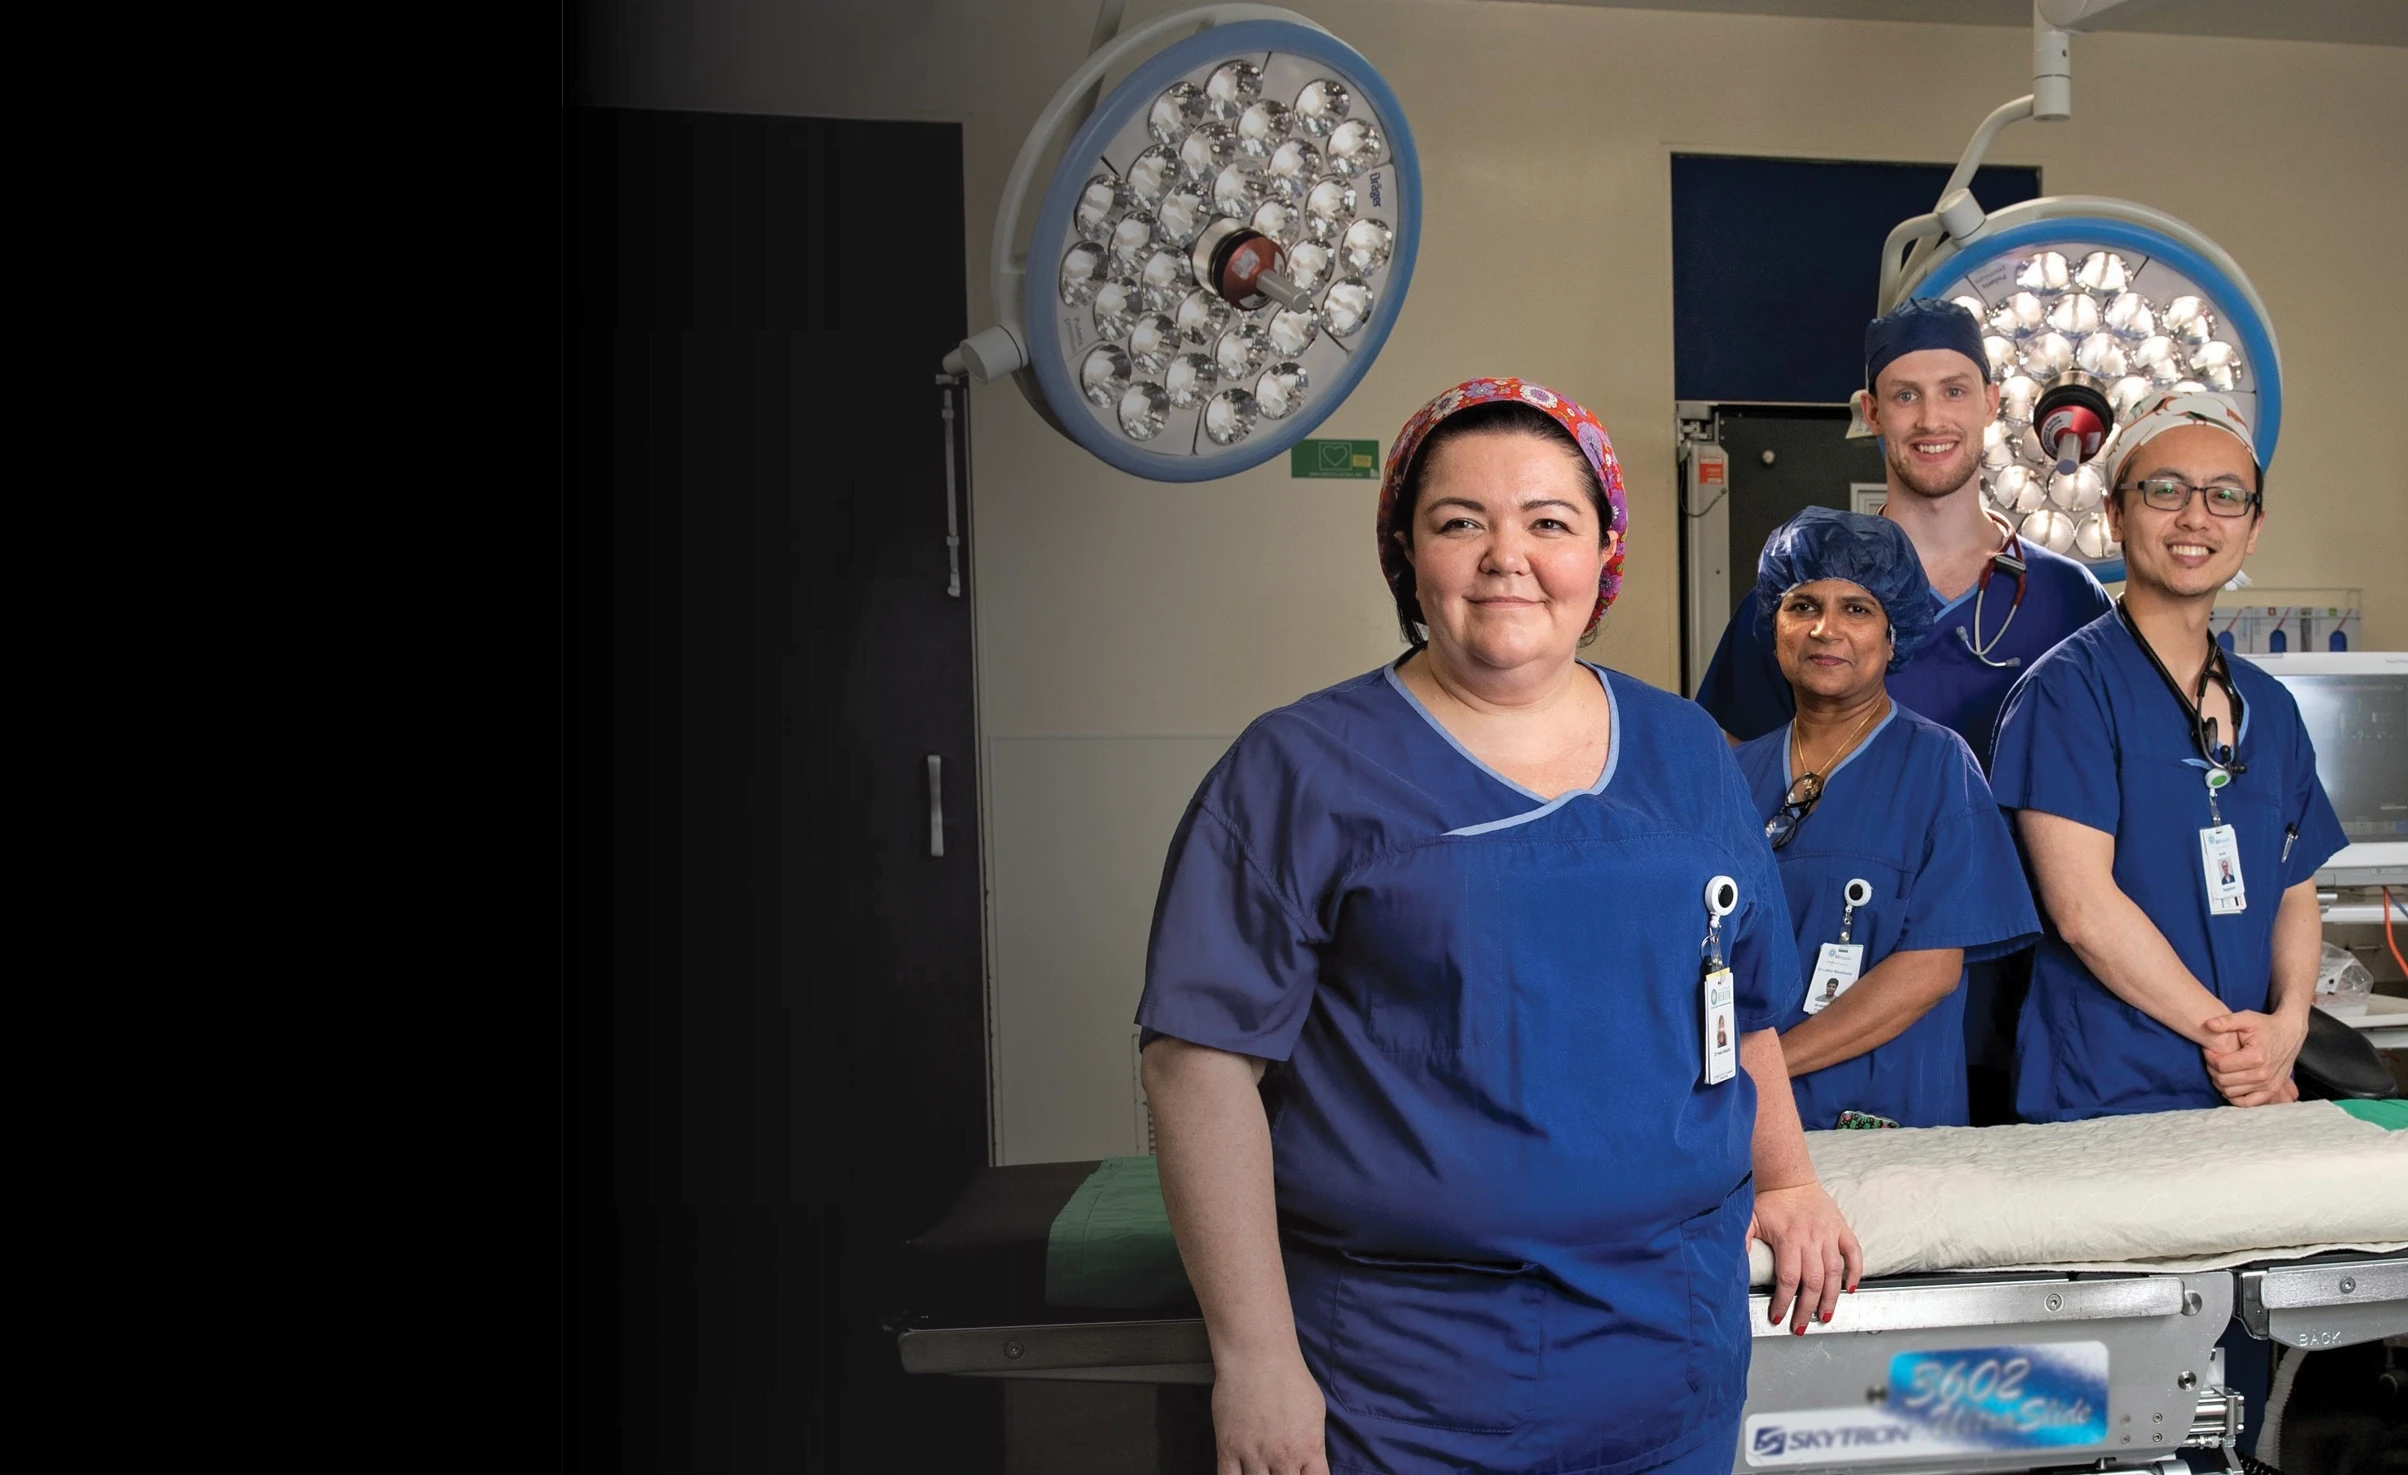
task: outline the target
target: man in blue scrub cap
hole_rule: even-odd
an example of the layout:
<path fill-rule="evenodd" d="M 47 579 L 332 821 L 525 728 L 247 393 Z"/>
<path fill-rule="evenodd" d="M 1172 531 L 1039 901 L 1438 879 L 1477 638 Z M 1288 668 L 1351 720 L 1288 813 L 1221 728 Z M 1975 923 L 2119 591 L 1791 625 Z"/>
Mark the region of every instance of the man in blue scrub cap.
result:
<path fill-rule="evenodd" d="M 1935 608 L 1933 633 L 1890 682 L 1890 694 L 1902 705 L 1959 733 L 1986 768 L 1997 709 L 2022 669 L 2111 607 L 2098 581 L 2080 563 L 2019 539 L 2004 519 L 1984 508 L 1980 478 L 1984 433 L 1996 416 L 1999 392 L 1989 379 L 1979 325 L 1968 311 L 1950 302 L 1912 298 L 1868 324 L 1865 341 L 1866 383 L 1856 408 L 1881 437 L 1888 495 L 1881 515 L 1904 528 L 1922 564 Z M 1795 706 L 1767 636 L 1752 619 L 1731 620 L 1696 698 L 1736 741 L 1758 738 L 1789 721 Z"/>
<path fill-rule="evenodd" d="M 1996 417 L 1999 390 L 1990 381 L 1978 322 L 1953 302 L 1912 298 L 1868 324 L 1865 337 L 1866 384 L 1855 407 L 1883 444 L 1887 499 L 1881 515 L 1905 530 L 1923 566 L 1935 611 L 1932 633 L 1888 683 L 1889 695 L 1902 706 L 1958 732 L 1987 771 L 1996 713 L 2017 676 L 2057 643 L 2110 609 L 2106 593 L 2085 567 L 2037 544 L 2023 544 L 2006 521 L 1984 507 L 1980 476 L 1984 434 Z M 1790 721 L 1795 705 L 1766 634 L 1752 619 L 1733 618 L 1696 697 L 1736 742 L 1758 738 Z M 2010 1047 L 2021 997 L 2023 955 L 1974 966 L 1968 977 L 1964 1013 L 1974 1123 L 2008 1119 Z"/>
<path fill-rule="evenodd" d="M 2036 952 L 2018 1039 L 2016 1107 L 2028 1121 L 2295 1100 L 2290 1070 L 2304 1036 L 2321 954 L 2313 874 L 2346 840 L 2316 773 L 2313 747 L 2289 691 L 2244 659 L 2223 654 L 2208 631 L 2215 596 L 2252 551 L 2265 517 L 2260 470 L 2245 422 L 2224 396 L 2163 393 L 2141 403 L 2107 449 L 2110 528 L 2125 547 L 2127 589 L 2117 609 L 2071 637 L 2020 678 L 2000 716 L 1992 775 L 1998 802 L 2013 811 L 2048 929 Z"/>
<path fill-rule="evenodd" d="M 1934 608 L 1916 552 L 1898 523 L 1812 506 L 1769 537 L 1759 563 L 1756 606 L 1739 612 L 1766 633 L 1793 692 L 1796 717 L 1779 729 L 1742 745 L 1735 754 L 1774 850 L 1803 969 L 1783 1005 L 1778 1026 L 1802 1124 L 1807 1128 L 1965 1125 L 1968 1120 L 1960 985 L 1968 964 L 2026 947 L 2039 931 L 2012 836 L 1966 743 L 1950 729 L 1893 703 L 1884 678 L 1906 664 L 1930 629 Z"/>

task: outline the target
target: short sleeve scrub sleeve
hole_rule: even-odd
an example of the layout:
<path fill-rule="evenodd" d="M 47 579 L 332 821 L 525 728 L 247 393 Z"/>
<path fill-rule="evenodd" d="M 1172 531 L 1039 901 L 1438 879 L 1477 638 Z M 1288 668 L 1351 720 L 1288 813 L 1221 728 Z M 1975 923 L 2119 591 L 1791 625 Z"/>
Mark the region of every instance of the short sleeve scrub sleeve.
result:
<path fill-rule="evenodd" d="M 1797 972 L 1780 885 L 1736 767 L 1712 722 L 1694 705 L 1597 667 L 1612 713 L 1608 762 L 1595 785 L 1549 799 L 1502 777 L 1460 747 L 1385 667 L 1266 716 L 1248 730 L 1204 782 L 1177 832 L 1163 878 L 1138 1021 L 1147 1030 L 1275 1062 L 1264 1076 L 1282 1240 L 1301 1346 L 1327 1397 L 1333 1469 L 1618 1472 L 1652 1469 L 1728 1434 L 1745 1387 L 1745 1252 L 1754 1092 L 1746 1075 L 1705 1084 L 1702 991 L 1708 879 L 1733 876 L 1742 900 L 1720 929 L 1742 1032 L 1769 1027 Z"/>
<path fill-rule="evenodd" d="M 2235 745 L 2245 769 L 2210 802 L 2190 717 L 2122 619 L 2112 612 L 2069 639 L 2020 679 L 2000 714 L 1992 779 L 1999 805 L 2058 816 L 2114 836 L 2113 880 L 2172 946 L 2185 968 L 2230 1010 L 2263 1010 L 2270 989 L 2273 925 L 2284 891 L 2308 878 L 2346 842 L 2340 823 L 2315 774 L 2313 747 L 2288 690 L 2261 670 L 2236 656 L 2228 664 L 2243 710 Z M 2108 991 L 2052 929 L 2035 949 L 2031 989 L 2018 1024 L 2016 1107 L 2023 1119 L 2040 1122 L 2220 1105 L 2196 1045 Z M 2217 816 L 2233 827 L 2246 908 L 2210 915 L 2199 835 Z"/>
<path fill-rule="evenodd" d="M 1972 964 L 2028 946 L 2039 929 L 2013 839 L 1969 748 L 1954 731 L 1896 705 L 1867 738 L 1827 776 L 1821 799 L 1776 856 L 1802 970 L 1780 1002 L 1779 1029 L 1793 1030 L 1854 986 L 1816 966 L 1824 945 L 1860 945 L 1859 980 L 1901 951 L 1956 949 Z M 1850 1110 L 1912 1127 L 1968 1124 L 1963 1026 L 1964 994 L 1962 971 L 1956 988 L 1898 1036 L 1863 1053 L 1793 1079 L 1793 1092 L 1806 1130 L 1832 1130 Z M 1757 813 L 1769 820 L 1795 780 L 1787 725 L 1736 750 Z M 1848 907 L 1848 888 L 1865 882 L 1866 904 Z"/>

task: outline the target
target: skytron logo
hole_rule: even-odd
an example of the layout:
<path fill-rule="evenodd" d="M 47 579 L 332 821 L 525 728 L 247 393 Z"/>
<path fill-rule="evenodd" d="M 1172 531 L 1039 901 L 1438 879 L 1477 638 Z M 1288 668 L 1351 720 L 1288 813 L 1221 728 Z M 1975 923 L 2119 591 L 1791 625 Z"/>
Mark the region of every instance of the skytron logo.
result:
<path fill-rule="evenodd" d="M 1868 1449 L 1899 1444 L 1911 1440 L 1914 1430 L 1898 1425 L 1868 1425 L 1823 1429 L 1786 1429 L 1774 1424 L 1757 1428 L 1753 1439 L 1754 1451 L 1757 1455 L 1774 1456 L 1811 1451 Z"/>
<path fill-rule="evenodd" d="M 1781 1414 L 1756 1416 L 1748 1421 L 1745 1463 L 1752 1468 L 1820 1464 L 1836 1461 L 1884 1461 L 1911 1458 L 1928 1448 L 1928 1435 L 1908 1422 L 1863 1410 L 1795 1410 Z"/>

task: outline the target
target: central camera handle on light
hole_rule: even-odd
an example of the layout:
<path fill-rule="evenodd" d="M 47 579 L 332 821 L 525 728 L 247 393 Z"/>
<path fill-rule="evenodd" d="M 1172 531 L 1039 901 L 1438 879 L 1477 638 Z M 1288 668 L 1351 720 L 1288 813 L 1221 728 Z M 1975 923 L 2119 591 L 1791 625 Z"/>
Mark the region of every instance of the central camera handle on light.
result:
<path fill-rule="evenodd" d="M 2115 414 L 2105 393 L 2094 377 L 2079 369 L 2065 369 L 2048 385 L 2035 404 L 2032 423 L 2045 453 L 2053 459 L 2059 473 L 2069 475 L 2101 449 L 2106 436 L 2115 423 Z"/>

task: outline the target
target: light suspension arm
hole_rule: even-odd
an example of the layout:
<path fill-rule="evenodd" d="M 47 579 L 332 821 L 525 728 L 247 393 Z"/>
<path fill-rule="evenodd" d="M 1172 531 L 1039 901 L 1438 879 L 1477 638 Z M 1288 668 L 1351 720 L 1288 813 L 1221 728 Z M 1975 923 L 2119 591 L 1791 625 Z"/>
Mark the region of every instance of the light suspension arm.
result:
<path fill-rule="evenodd" d="M 2159 4 L 2164 0 L 2033 0 L 2033 92 L 1995 108 L 1976 129 L 1940 194 L 1933 214 L 1911 218 L 1893 231 L 1883 250 L 1878 310 L 1886 313 L 1904 296 L 1905 284 L 1919 278 L 1944 241 L 1968 241 L 1981 233 L 1987 218 L 1969 188 L 1991 145 L 2006 126 L 2026 118 L 2064 122 L 2071 114 L 2070 34 L 2095 29 L 2111 11 L 2126 17 Z"/>

